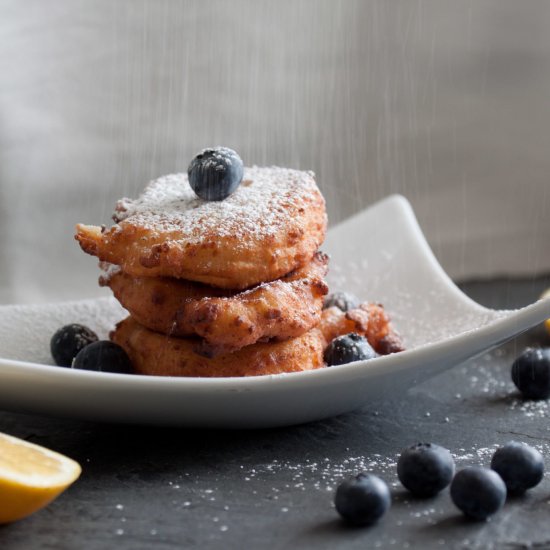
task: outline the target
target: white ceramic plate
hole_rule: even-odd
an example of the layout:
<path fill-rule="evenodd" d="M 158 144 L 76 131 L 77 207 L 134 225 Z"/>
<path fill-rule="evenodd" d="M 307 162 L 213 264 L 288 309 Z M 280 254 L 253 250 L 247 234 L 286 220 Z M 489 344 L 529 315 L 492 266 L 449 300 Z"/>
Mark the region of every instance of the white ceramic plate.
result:
<path fill-rule="evenodd" d="M 4 306 L 0 308 L 0 408 L 21 411 L 107 421 L 204 427 L 243 428 L 282 426 L 312 421 L 347 412 L 380 399 L 406 390 L 415 384 L 505 341 L 550 316 L 550 298 L 516 311 L 497 311 L 484 308 L 467 297 L 454 285 L 436 261 L 423 236 L 408 202 L 402 196 L 392 196 L 332 229 L 323 248 L 331 255 L 331 287 L 349 290 L 362 298 L 383 303 L 403 336 L 408 351 L 369 361 L 299 373 L 259 377 L 211 379 L 150 377 L 86 372 L 51 366 L 49 339 L 57 327 L 70 322 L 82 322 L 94 328 L 103 337 L 124 312 L 112 298 L 37 306 Z"/>

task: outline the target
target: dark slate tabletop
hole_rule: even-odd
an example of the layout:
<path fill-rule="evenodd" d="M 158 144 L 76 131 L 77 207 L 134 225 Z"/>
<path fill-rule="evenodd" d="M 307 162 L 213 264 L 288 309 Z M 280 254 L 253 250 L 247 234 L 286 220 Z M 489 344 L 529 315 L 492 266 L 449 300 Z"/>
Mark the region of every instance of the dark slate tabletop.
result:
<path fill-rule="evenodd" d="M 200 431 L 107 425 L 0 412 L 0 430 L 52 448 L 78 460 L 84 468 L 80 480 L 50 506 L 23 521 L 0 528 L 0 549 L 15 549 L 91 549 L 270 548 L 362 549 L 369 548 L 550 548 L 550 407 L 548 401 L 523 402 L 510 381 L 510 362 L 528 345 L 550 345 L 550 337 L 540 326 L 488 354 L 457 367 L 378 406 L 322 422 L 290 428 L 255 431 Z M 453 451 L 458 468 L 475 464 L 488 465 L 495 447 L 512 439 L 527 442 L 540 450 L 546 458 L 549 472 L 541 484 L 523 497 L 509 500 L 501 511 L 488 522 L 476 523 L 464 520 L 452 504 L 447 490 L 434 499 L 418 500 L 410 497 L 397 482 L 395 460 L 402 447 L 421 441 L 438 443 Z M 361 471 L 377 473 L 391 485 L 393 503 L 389 512 L 374 528 L 349 529 L 340 522 L 332 505 L 334 491 L 340 479 Z M 550 282 L 550 276 L 531 280 L 501 280 L 461 285 L 476 300 L 490 307 L 511 308 L 533 302 Z"/>

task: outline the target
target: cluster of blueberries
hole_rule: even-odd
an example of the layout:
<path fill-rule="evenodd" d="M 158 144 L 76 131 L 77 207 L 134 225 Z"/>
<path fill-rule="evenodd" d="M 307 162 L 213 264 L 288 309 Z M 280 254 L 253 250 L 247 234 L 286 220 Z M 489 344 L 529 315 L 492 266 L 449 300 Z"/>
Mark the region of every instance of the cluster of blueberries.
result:
<path fill-rule="evenodd" d="M 100 371 L 127 374 L 132 372 L 132 365 L 130 359 L 124 349 L 117 344 L 108 340 L 99 340 L 97 335 L 89 328 L 81 324 L 73 323 L 62 327 L 54 333 L 50 341 L 50 350 L 55 363 L 60 366 L 92 371 Z"/>
<path fill-rule="evenodd" d="M 498 511 L 504 505 L 507 494 L 518 495 L 535 486 L 542 480 L 544 472 L 544 463 L 542 455 L 535 449 L 523 443 L 512 441 L 497 449 L 492 458 L 490 468 L 476 466 L 466 467 L 455 474 L 455 464 L 450 452 L 439 445 L 421 443 L 408 448 L 401 453 L 397 466 L 398 477 L 404 487 L 417 497 L 424 498 L 433 497 L 450 485 L 450 495 L 453 502 L 466 516 L 475 520 L 484 520 Z M 346 522 L 356 526 L 367 526 L 373 524 L 387 512 L 391 503 L 390 491 L 386 483 L 380 478 L 372 474 L 362 473 L 339 484 L 335 496 L 335 508 Z"/>
<path fill-rule="evenodd" d="M 541 453 L 524 443 L 509 442 L 494 453 L 490 468 L 475 466 L 464 468 L 455 475 L 455 465 L 450 452 L 441 446 L 422 443 L 403 450 L 397 465 L 398 479 L 416 497 L 433 497 L 450 484 L 451 500 L 466 516 L 481 521 L 496 513 L 504 504 L 507 494 L 521 494 L 541 482 L 544 471 L 544 463 Z M 340 484 L 335 494 L 335 507 L 339 514 L 348 522 L 354 525 L 369 525 L 375 522 L 387 512 L 391 503 L 390 489 L 383 480 L 373 474 L 362 473 Z M 546 399 L 550 397 L 550 348 L 528 348 L 514 361 L 511 371 L 512 380 L 525 399 Z M 364 337 L 353 333 L 334 339 L 325 352 L 325 360 L 329 366 L 377 357 Z M 336 293 L 327 299 L 325 307 L 336 306 L 345 311 L 357 306 L 356 299 L 345 293 Z"/>

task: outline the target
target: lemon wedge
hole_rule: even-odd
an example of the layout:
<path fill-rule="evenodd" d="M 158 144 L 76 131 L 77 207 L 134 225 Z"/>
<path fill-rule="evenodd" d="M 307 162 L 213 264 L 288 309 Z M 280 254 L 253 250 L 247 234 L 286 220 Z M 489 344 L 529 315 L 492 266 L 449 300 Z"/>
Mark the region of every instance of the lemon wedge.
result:
<path fill-rule="evenodd" d="M 55 498 L 78 478 L 81 472 L 81 466 L 72 459 L 38 445 L 4 434 L 0 432 L 0 523 L 8 523 L 25 517 L 45 506 Z"/>

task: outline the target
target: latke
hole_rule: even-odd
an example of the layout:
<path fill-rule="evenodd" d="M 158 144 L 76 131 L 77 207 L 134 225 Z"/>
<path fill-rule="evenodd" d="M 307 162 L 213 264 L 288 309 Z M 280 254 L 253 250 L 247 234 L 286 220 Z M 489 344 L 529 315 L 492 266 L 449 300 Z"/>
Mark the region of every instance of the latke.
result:
<path fill-rule="evenodd" d="M 285 373 L 316 369 L 324 366 L 323 361 L 323 352 L 324 340 L 319 330 L 313 329 L 301 336 L 280 342 L 257 343 L 232 353 L 228 353 L 212 358 L 205 357 L 195 352 L 196 340 L 192 338 L 178 338 L 166 336 L 143 327 L 130 317 L 119 323 L 110 335 L 111 340 L 123 347 L 132 361 L 135 373 L 145 375 L 199 377 L 226 377 L 253 376 Z"/>
<path fill-rule="evenodd" d="M 190 188 L 186 174 L 167 175 L 151 182 L 137 200 L 123 199 L 118 202 L 114 217 L 116 224 L 109 229 L 96 226 L 78 224 L 75 237 L 84 251 L 104 261 L 121 266 L 125 273 L 138 277 L 172 277 L 195 281 L 222 288 L 244 289 L 260 283 L 275 280 L 308 263 L 324 240 L 327 222 L 324 200 L 315 182 L 313 173 L 276 167 L 260 168 L 245 168 L 243 181 L 234 193 L 223 201 L 206 201 L 198 198 Z"/>

